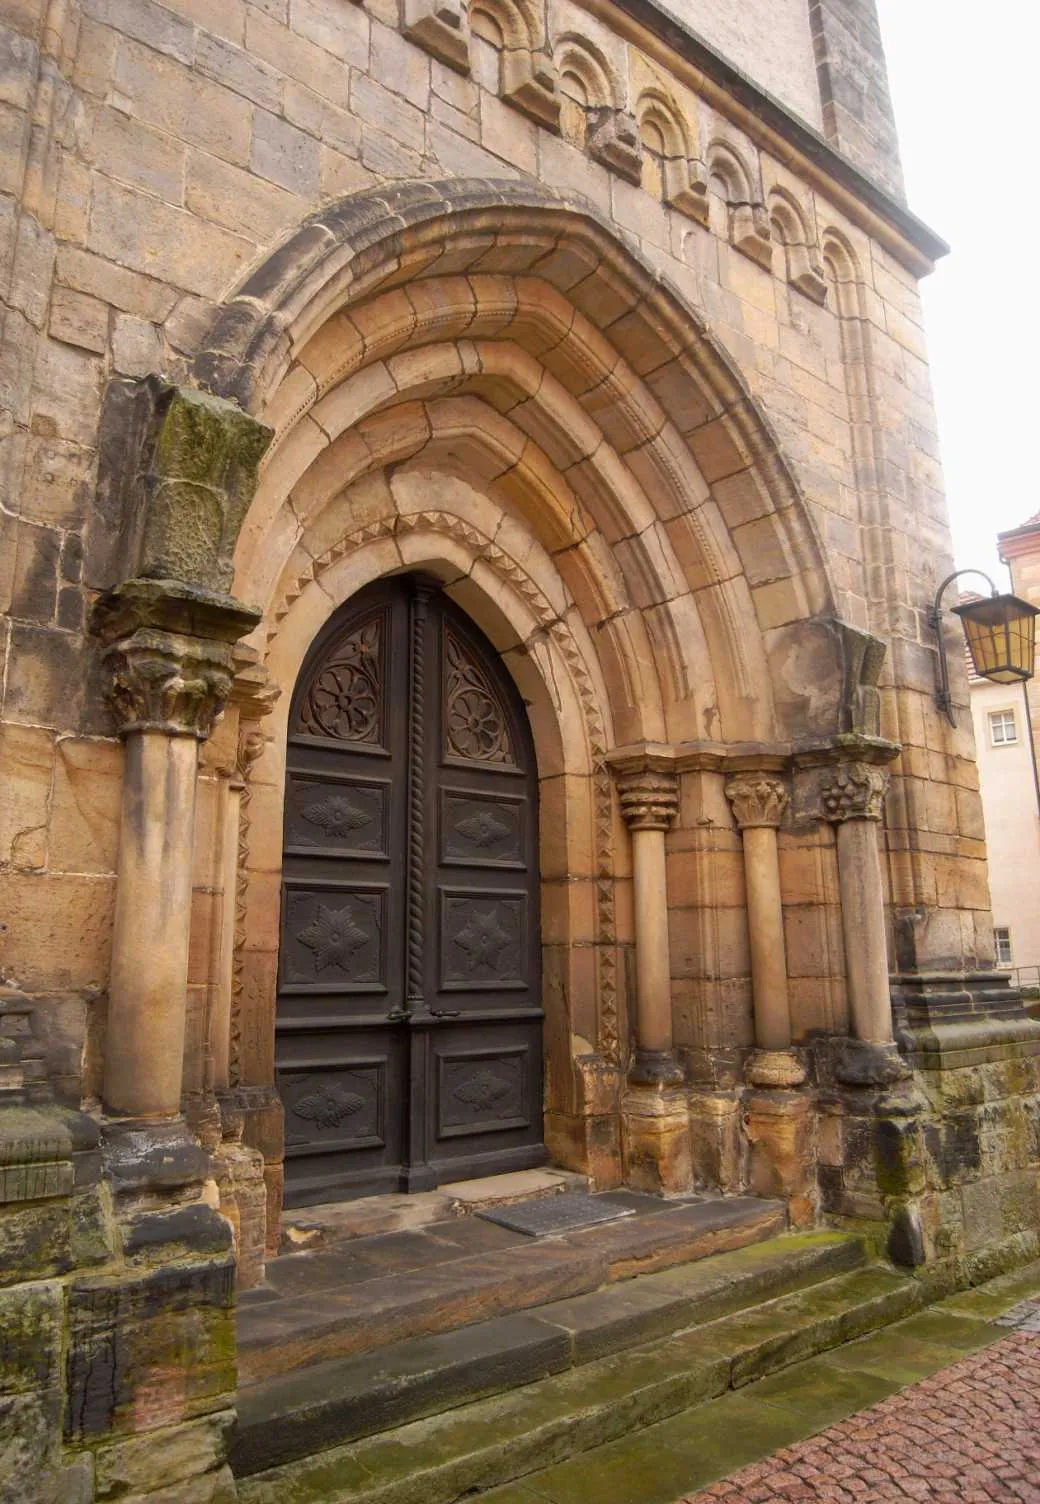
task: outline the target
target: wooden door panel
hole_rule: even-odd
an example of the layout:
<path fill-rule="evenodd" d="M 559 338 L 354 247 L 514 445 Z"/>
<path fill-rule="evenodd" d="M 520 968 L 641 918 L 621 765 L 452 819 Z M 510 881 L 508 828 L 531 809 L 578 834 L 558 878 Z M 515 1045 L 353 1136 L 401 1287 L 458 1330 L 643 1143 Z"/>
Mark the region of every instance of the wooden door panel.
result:
<path fill-rule="evenodd" d="M 287 855 L 309 856 L 314 855 L 361 860 L 390 860 L 391 851 L 392 787 L 389 779 L 345 778 L 336 770 L 327 771 L 290 767 L 287 772 L 284 835 L 284 849 Z"/>
<path fill-rule="evenodd" d="M 524 889 L 495 890 L 458 888 L 441 883 L 439 948 L 441 965 L 439 988 L 441 992 L 479 994 L 502 990 L 528 992 L 530 985 L 528 970 L 528 897 Z"/>
<path fill-rule="evenodd" d="M 441 865 L 477 868 L 507 868 L 523 870 L 527 862 L 527 832 L 528 801 L 524 796 L 490 794 L 484 791 L 442 784 L 438 825 Z"/>
<path fill-rule="evenodd" d="M 287 995 L 386 994 L 389 990 L 390 889 L 388 884 L 347 884 L 299 879 L 284 883 L 282 941 L 280 949 L 280 990 Z"/>

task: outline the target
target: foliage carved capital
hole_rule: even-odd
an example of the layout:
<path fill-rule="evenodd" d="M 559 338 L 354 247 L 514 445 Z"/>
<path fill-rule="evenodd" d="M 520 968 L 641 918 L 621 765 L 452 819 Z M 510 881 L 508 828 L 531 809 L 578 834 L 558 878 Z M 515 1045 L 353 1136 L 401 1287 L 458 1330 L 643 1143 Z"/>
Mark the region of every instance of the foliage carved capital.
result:
<path fill-rule="evenodd" d="M 93 625 L 103 644 L 103 659 L 108 675 L 106 697 L 116 717 L 121 735 L 149 731 L 208 738 L 231 692 L 234 677 L 233 646 L 259 620 L 259 613 L 230 598 L 168 581 L 132 580 L 103 595 L 96 604 Z"/>
<path fill-rule="evenodd" d="M 835 824 L 851 820 L 881 821 L 889 776 L 884 770 L 871 764 L 850 762 L 838 765 L 833 777 L 821 789 L 822 817 Z"/>
<path fill-rule="evenodd" d="M 749 772 L 736 775 L 728 780 L 725 786 L 726 795 L 731 804 L 737 825 L 741 830 L 759 827 L 778 828 L 789 800 L 786 784 L 781 777 L 760 772 Z"/>

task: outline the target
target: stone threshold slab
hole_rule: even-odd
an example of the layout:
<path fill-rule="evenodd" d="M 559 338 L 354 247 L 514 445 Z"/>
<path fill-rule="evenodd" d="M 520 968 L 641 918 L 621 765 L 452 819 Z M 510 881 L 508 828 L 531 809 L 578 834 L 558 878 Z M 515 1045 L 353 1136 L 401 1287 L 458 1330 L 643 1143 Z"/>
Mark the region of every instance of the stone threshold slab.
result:
<path fill-rule="evenodd" d="M 286 1214 L 282 1253 L 323 1247 L 345 1241 L 423 1228 L 442 1221 L 469 1216 L 487 1209 L 551 1197 L 588 1189 L 588 1177 L 568 1171 L 553 1169 L 536 1169 L 444 1184 L 432 1191 L 415 1194 L 386 1194 L 311 1206 Z"/>
<path fill-rule="evenodd" d="M 307 1295 L 305 1262 L 293 1298 L 264 1298 L 271 1292 L 252 1292 L 253 1298 L 240 1306 L 238 1325 L 239 1376 L 242 1386 L 326 1360 L 378 1349 L 407 1338 L 431 1335 L 596 1290 L 609 1283 L 684 1263 L 771 1237 L 785 1229 L 784 1204 L 749 1197 L 673 1208 L 552 1239 L 522 1241 L 522 1245 L 454 1259 Z"/>

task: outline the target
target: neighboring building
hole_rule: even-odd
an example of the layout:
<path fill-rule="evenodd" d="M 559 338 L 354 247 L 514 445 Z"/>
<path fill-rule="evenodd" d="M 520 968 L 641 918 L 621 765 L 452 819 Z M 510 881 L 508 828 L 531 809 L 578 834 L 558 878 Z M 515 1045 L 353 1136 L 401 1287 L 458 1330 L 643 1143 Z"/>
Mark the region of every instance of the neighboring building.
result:
<path fill-rule="evenodd" d="M 236 1385 L 235 1289 L 258 1284 L 291 1208 L 555 1163 L 606 1187 L 780 1197 L 793 1225 L 866 1229 L 901 1262 L 961 1282 L 1040 1252 L 1036 1126 L 1039 1033 L 996 964 L 966 677 L 954 676 L 955 726 L 937 709 L 929 602 L 951 559 L 917 285 L 946 247 L 905 207 L 873 0 L 689 0 L 678 15 L 642 0 L 9 0 L 0 13 L 0 528 L 0 899 L 4 923 L 0 1004 L 0 1317 L 5 1333 L 0 1442 L 8 1498 L 213 1503 L 235 1497 L 225 1449 Z M 260 1291 L 242 1310 L 268 1368 L 281 1369 Z M 436 1274 L 411 1271 L 416 1307 L 439 1311 Z"/>
<path fill-rule="evenodd" d="M 994 684 L 974 676 L 968 669 L 992 896 L 997 966 L 1010 968 L 1025 985 L 1040 984 L 1040 795 L 1037 778 L 1037 750 L 1040 740 L 1036 679 L 1021 687 Z M 1012 592 L 1040 606 L 1040 519 L 1038 515 L 1014 530 L 999 535 L 1000 556 L 1010 567 Z"/>

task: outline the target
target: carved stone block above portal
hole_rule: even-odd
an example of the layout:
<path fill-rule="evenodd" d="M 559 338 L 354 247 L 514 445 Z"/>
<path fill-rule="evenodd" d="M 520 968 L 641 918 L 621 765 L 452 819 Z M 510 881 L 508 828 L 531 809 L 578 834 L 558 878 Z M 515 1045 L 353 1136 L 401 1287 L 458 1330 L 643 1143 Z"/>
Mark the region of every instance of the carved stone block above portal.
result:
<path fill-rule="evenodd" d="M 470 68 L 469 57 L 470 30 L 466 0 L 402 0 L 401 8 L 403 33 L 439 60 L 461 73 L 468 74 Z"/>

